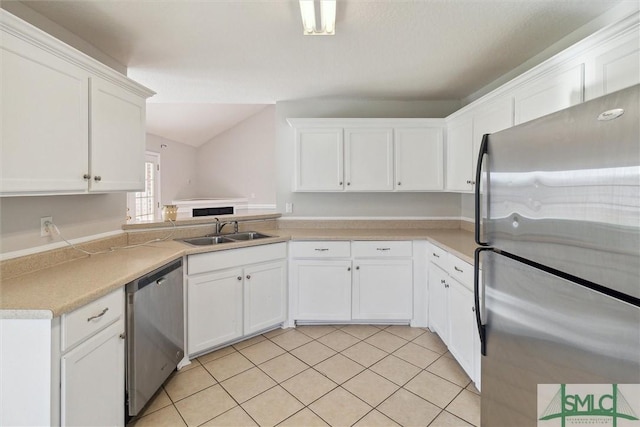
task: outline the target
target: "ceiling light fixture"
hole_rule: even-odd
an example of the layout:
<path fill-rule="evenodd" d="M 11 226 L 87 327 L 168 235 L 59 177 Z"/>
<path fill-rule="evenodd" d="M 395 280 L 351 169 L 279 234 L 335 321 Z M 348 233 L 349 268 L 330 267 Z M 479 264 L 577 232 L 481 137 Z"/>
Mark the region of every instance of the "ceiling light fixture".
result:
<path fill-rule="evenodd" d="M 305 35 L 335 35 L 336 0 L 299 0 L 303 26 Z M 317 18 L 318 14 L 320 17 L 319 21 Z"/>

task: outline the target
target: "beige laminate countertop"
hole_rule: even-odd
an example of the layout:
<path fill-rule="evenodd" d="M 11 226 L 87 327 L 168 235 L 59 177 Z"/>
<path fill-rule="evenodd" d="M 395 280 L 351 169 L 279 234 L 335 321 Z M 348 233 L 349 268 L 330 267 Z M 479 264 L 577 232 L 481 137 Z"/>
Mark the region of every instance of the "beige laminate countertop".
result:
<path fill-rule="evenodd" d="M 295 240 L 427 240 L 460 257 L 468 262 L 472 263 L 475 246 L 472 232 L 456 229 L 393 229 L 277 229 L 263 231 L 275 237 L 254 242 L 239 242 L 210 247 L 196 247 L 177 241 L 158 242 L 138 247 L 89 256 L 16 277 L 0 282 L 0 318 L 53 318 L 74 310 L 169 262 L 185 255 Z"/>

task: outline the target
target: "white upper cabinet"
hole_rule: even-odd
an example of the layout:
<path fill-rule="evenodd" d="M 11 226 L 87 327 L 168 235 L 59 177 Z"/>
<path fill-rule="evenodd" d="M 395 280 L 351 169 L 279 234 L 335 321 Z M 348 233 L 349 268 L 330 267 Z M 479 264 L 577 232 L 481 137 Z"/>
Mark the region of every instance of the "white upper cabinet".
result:
<path fill-rule="evenodd" d="M 432 128 L 398 128 L 394 130 L 395 156 L 395 191 L 421 191 L 442 190 L 444 186 L 443 131 L 442 126 Z"/>
<path fill-rule="evenodd" d="M 0 105 L 1 117 L 0 154 L 1 164 L 0 193 L 46 192 L 53 191 L 80 192 L 87 189 L 87 183 L 83 177 L 88 172 L 88 72 L 11 34 L 0 32 L 0 64 L 1 88 Z"/>
<path fill-rule="evenodd" d="M 0 133 L 0 195 L 74 194 L 90 192 L 141 190 L 144 185 L 145 115 L 145 101 L 154 93 L 136 83 L 5 11 L 0 9 L 0 74 L 1 86 L 0 119 L 2 126 Z"/>
<path fill-rule="evenodd" d="M 295 169 L 293 190 L 299 192 L 344 192 L 436 191 L 444 188 L 444 119 L 378 119 L 372 118 L 360 119 L 338 118 L 291 118 L 287 120 L 295 132 Z"/>
<path fill-rule="evenodd" d="M 530 83 L 524 86 L 515 92 L 515 125 L 520 124 L 583 102 L 584 72 L 584 64 L 580 63 L 548 73 L 544 73 Z"/>
<path fill-rule="evenodd" d="M 363 129 L 344 129 L 345 145 L 345 182 L 347 191 L 393 191 L 393 129 Z"/>
<path fill-rule="evenodd" d="M 144 186 L 144 165 L 145 145 L 140 143 L 145 141 L 145 99 L 138 96 L 114 84 L 99 78 L 91 78 L 91 133 L 90 168 L 92 177 L 90 181 L 90 191 L 121 191 L 142 190 Z"/>
<path fill-rule="evenodd" d="M 343 128 L 301 128 L 296 130 L 295 155 L 296 156 L 294 191 L 343 191 Z"/>
<path fill-rule="evenodd" d="M 446 183 L 446 189 L 452 191 L 472 191 L 475 177 L 472 175 L 474 158 L 473 155 L 473 117 L 469 114 L 457 118 L 449 123 L 447 137 Z"/>
<path fill-rule="evenodd" d="M 634 31 L 629 32 L 610 42 L 593 53 L 587 63 L 585 96 L 587 100 L 595 98 L 640 83 L 640 45 L 637 26 Z"/>

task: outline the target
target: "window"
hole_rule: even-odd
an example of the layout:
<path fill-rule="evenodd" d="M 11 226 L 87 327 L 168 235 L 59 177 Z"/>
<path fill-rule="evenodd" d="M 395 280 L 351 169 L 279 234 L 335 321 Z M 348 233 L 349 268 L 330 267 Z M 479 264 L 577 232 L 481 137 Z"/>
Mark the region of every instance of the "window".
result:
<path fill-rule="evenodd" d="M 159 153 L 147 152 L 145 158 L 145 184 L 144 191 L 128 193 L 127 206 L 128 214 L 127 219 L 131 221 L 150 221 L 160 218 L 160 176 L 159 172 L 160 164 L 160 157 Z"/>

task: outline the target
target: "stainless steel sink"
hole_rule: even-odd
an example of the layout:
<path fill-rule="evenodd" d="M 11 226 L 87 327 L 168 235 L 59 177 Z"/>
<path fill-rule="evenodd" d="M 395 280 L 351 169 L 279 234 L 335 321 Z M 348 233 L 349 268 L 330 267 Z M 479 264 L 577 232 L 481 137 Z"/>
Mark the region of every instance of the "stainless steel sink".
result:
<path fill-rule="evenodd" d="M 243 241 L 261 239 L 274 237 L 269 235 L 267 235 L 259 232 L 251 231 L 249 232 L 242 232 L 225 235 L 228 238 L 237 241 Z"/>
<path fill-rule="evenodd" d="M 176 239 L 183 242 L 189 244 L 196 246 L 205 246 L 221 244 L 228 243 L 232 243 L 236 240 L 232 240 L 224 236 L 207 236 L 203 237 L 196 237 L 194 238 Z"/>

